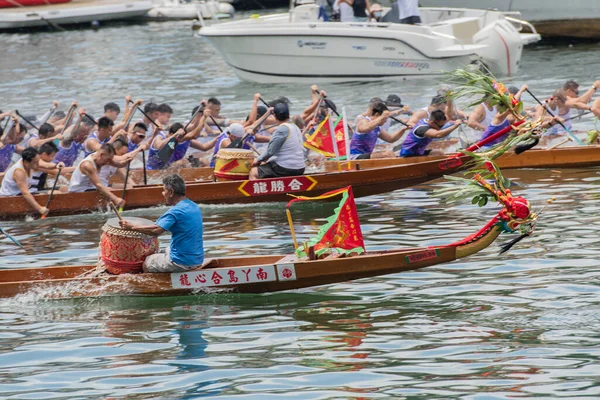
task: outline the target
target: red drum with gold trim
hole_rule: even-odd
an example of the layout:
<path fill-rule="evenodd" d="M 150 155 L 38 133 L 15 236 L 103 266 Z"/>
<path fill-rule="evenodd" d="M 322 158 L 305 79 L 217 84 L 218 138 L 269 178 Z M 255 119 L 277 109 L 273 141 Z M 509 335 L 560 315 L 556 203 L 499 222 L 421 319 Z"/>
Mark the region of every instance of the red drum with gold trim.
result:
<path fill-rule="evenodd" d="M 254 159 L 252 150 L 228 148 L 223 148 L 218 151 L 215 157 L 215 162 L 214 175 L 219 180 L 244 180 L 248 179 L 251 166 Z"/>
<path fill-rule="evenodd" d="M 143 263 L 147 256 L 157 253 L 159 246 L 159 242 L 157 237 L 143 234 L 139 232 L 123 229 L 120 227 L 118 218 L 113 218 L 108 220 L 102 228 L 103 232 L 100 240 L 101 258 L 106 267 L 107 271 L 114 274 L 131 273 L 139 273 L 143 272 L 142 267 Z M 132 217 L 126 217 L 127 221 L 137 224 L 151 225 L 153 222 L 147 219 Z"/>

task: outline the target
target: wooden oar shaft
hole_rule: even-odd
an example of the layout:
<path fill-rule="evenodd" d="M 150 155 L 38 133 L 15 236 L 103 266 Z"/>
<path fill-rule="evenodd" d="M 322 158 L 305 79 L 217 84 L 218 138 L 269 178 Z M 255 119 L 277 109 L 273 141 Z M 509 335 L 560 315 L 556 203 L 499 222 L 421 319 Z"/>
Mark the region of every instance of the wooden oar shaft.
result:
<path fill-rule="evenodd" d="M 54 182 L 53 186 L 51 190 L 46 204 L 46 208 L 48 209 L 50 204 L 53 197 L 53 194 L 56 189 L 60 176 L 62 169 L 63 168 L 59 168 Z M 47 213 L 46 215 L 42 215 L 41 219 L 45 219 L 47 217 Z"/>
<path fill-rule="evenodd" d="M 144 185 L 147 185 L 147 177 L 146 160 L 145 151 L 142 151 L 143 172 L 143 177 Z"/>
<path fill-rule="evenodd" d="M 547 105 L 548 104 L 543 103 L 528 89 L 526 89 L 526 90 L 530 96 L 531 95 L 538 104 L 543 107 L 550 116 L 554 118 L 555 116 L 549 109 Z M 564 124 L 564 123 L 559 120 L 557 121 L 566 132 L 574 139 L 577 144 L 581 146 L 583 144 Z"/>
<path fill-rule="evenodd" d="M 110 206 L 115 213 L 119 220 L 122 221 L 123 219 L 119 211 L 113 202 L 111 202 L 113 201 L 109 202 Z"/>
<path fill-rule="evenodd" d="M 124 199 L 125 199 L 127 188 L 128 178 L 130 173 L 131 161 L 130 161 L 127 166 L 124 184 L 121 198 Z M 121 213 L 123 210 L 122 206 L 120 209 Z"/>
<path fill-rule="evenodd" d="M 21 243 L 9 234 L 2 228 L 0 228 L 0 232 L 1 232 L 14 243 L 24 250 L 25 250 Z"/>
<path fill-rule="evenodd" d="M 35 129 L 39 131 L 39 128 L 36 126 L 21 114 L 20 114 L 18 110 L 15 110 L 15 113 L 23 120 Z"/>
<path fill-rule="evenodd" d="M 209 117 L 212 121 L 217 127 L 221 133 L 225 132 L 223 130 L 217 122 L 213 117 L 212 115 L 209 115 Z"/>
<path fill-rule="evenodd" d="M 154 120 L 143 111 L 140 107 L 135 107 L 156 127 L 160 129 L 162 129 L 162 127 L 157 124 Z"/>

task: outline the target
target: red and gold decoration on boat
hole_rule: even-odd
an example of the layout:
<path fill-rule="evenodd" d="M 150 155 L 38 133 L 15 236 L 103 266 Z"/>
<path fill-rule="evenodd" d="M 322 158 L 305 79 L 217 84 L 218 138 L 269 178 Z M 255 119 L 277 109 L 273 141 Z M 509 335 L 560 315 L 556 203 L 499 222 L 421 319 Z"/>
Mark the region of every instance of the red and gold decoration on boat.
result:
<path fill-rule="evenodd" d="M 461 187 L 454 187 L 438 191 L 436 195 L 446 197 L 451 201 L 472 197 L 472 204 L 476 204 L 481 207 L 485 206 L 491 199 L 496 201 L 503 207 L 496 216 L 477 232 L 458 242 L 453 243 L 447 246 L 458 246 L 466 244 L 479 237 L 495 226 L 508 233 L 519 231 L 522 236 L 503 246 L 502 252 L 508 251 L 514 244 L 533 233 L 535 223 L 538 219 L 539 213 L 532 212 L 530 203 L 523 196 L 514 196 L 509 188 L 511 184 L 509 180 L 503 177 L 498 167 L 490 160 L 481 162 L 480 167 L 466 173 L 473 174 L 472 179 L 450 176 L 445 177 L 453 181 L 463 183 Z M 546 202 L 550 204 L 555 199 L 551 199 Z"/>
<path fill-rule="evenodd" d="M 312 197 L 297 196 L 287 204 L 286 210 L 291 228 L 298 257 L 320 258 L 331 254 L 342 255 L 360 254 L 365 252 L 365 248 L 362 233 L 351 186 L 328 192 L 320 196 Z M 339 195 L 343 196 L 338 206 L 334 211 L 334 215 L 328 218 L 326 224 L 321 227 L 317 235 L 305 243 L 301 246 L 297 245 L 289 208 L 293 204 L 302 201 L 312 201 L 328 199 Z"/>
<path fill-rule="evenodd" d="M 149 236 L 138 232 L 120 228 L 119 223 L 117 218 L 112 218 L 106 222 L 102 229 L 103 231 L 100 242 L 101 260 L 105 266 L 108 272 L 113 274 L 130 273 L 139 273 L 143 272 L 142 267 L 143 263 L 147 256 L 154 254 L 159 250 L 159 242 L 157 237 Z M 147 224 L 152 224 L 151 221 L 141 218 L 135 218 L 129 217 L 128 219 L 134 219 L 136 223 Z"/>

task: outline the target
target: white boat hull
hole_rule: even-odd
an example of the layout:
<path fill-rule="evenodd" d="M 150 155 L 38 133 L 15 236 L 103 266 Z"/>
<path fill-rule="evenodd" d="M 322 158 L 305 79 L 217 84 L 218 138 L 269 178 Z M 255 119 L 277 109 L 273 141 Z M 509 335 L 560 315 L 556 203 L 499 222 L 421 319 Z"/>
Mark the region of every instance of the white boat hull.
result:
<path fill-rule="evenodd" d="M 357 37 L 351 42 L 344 38 L 334 36 L 284 35 L 278 36 L 209 37 L 209 41 L 218 49 L 228 49 L 220 52 L 225 60 L 241 78 L 263 83 L 284 83 L 293 80 L 299 82 L 320 80 L 331 81 L 377 80 L 427 75 L 439 75 L 447 71 L 466 66 L 478 58 L 474 55 L 464 55 L 435 59 L 430 59 L 415 49 L 407 48 L 394 39 L 381 39 Z"/>
<path fill-rule="evenodd" d="M 518 31 L 499 13 L 494 13 L 497 20 L 481 27 L 481 18 L 470 17 L 465 10 L 443 14 L 452 17 L 427 26 L 416 26 L 396 24 L 322 22 L 311 19 L 310 13 L 294 17 L 291 22 L 287 14 L 276 15 L 204 27 L 199 32 L 219 51 L 224 59 L 242 79 L 265 83 L 275 83 L 315 81 L 341 82 L 345 81 L 366 80 L 400 79 L 408 77 L 437 75 L 475 63 L 482 63 L 495 74 L 500 76 L 511 75 L 517 71 L 524 43 Z"/>
<path fill-rule="evenodd" d="M 94 21 L 120 20 L 144 16 L 152 7 L 152 1 L 140 0 L 139 1 L 125 2 L 113 1 L 105 2 L 77 3 L 70 3 L 47 6 L 8 9 L 0 12 L 0 29 L 8 29 L 31 28 L 35 27 L 46 26 L 50 23 L 62 25 L 88 23 Z"/>
<path fill-rule="evenodd" d="M 216 18 L 230 18 L 234 15 L 235 11 L 234 7 L 230 4 L 223 2 L 213 1 L 209 1 L 197 3 L 188 3 L 182 4 L 177 1 L 157 1 L 152 9 L 148 12 L 147 17 L 151 19 L 162 20 L 191 20 L 196 19 L 199 12 L 203 18 L 207 19 Z"/>
<path fill-rule="evenodd" d="M 453 0 L 452 5 L 456 7 L 469 7 L 485 9 L 496 9 L 507 12 L 519 12 L 524 18 L 532 23 L 540 34 L 545 37 L 562 37 L 592 39 L 600 39 L 600 2 L 596 0 L 571 0 L 567 2 L 563 0 L 520 0 L 516 1 L 486 0 Z M 420 0 L 421 5 L 431 7 L 442 6 L 449 3 L 444 0 Z"/>

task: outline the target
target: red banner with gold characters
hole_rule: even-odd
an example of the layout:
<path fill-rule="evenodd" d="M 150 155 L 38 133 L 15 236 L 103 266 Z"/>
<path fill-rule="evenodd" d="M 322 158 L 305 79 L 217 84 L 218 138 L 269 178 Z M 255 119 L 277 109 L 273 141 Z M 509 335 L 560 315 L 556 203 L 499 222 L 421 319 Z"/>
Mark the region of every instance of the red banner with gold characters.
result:
<path fill-rule="evenodd" d="M 335 152 L 332 139 L 329 120 L 330 116 L 328 114 L 323 121 L 317 126 L 312 135 L 310 135 L 304 143 L 305 147 L 321 154 L 327 157 L 335 157 Z M 346 155 L 346 150 L 343 121 L 341 117 L 333 124 L 339 155 L 340 157 Z"/>
<path fill-rule="evenodd" d="M 339 205 L 335 210 L 335 214 L 327 219 L 327 224 L 321 227 L 316 237 L 311 239 L 307 243 L 308 247 L 313 247 L 317 256 L 334 250 L 340 253 L 363 253 L 365 249 L 364 243 L 352 190 L 351 186 L 328 192 L 320 196 L 314 197 L 308 197 L 300 196 L 292 200 L 288 203 L 287 207 L 296 202 L 302 201 L 327 199 L 337 195 L 343 195 Z M 305 255 L 304 249 L 300 246 L 297 251 L 300 256 Z"/>

